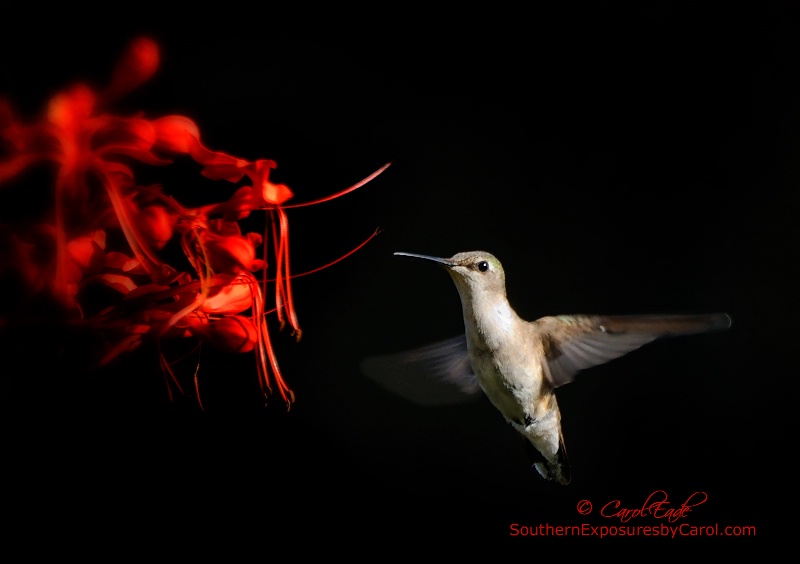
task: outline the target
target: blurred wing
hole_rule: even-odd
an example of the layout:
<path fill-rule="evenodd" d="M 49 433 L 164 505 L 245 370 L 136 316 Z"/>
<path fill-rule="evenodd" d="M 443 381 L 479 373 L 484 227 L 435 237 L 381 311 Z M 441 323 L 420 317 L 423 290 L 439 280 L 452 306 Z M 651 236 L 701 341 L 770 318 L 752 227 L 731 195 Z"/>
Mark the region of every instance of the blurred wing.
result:
<path fill-rule="evenodd" d="M 465 335 L 460 336 L 420 348 L 400 353 L 370 357 L 361 362 L 361 368 L 363 373 L 382 387 L 408 400 L 423 405 L 434 406 L 460 403 L 479 396 L 480 389 L 471 367 Z"/>
<path fill-rule="evenodd" d="M 545 317 L 534 322 L 542 332 L 542 345 L 546 361 L 545 368 L 546 376 L 555 388 L 570 382 L 580 370 L 608 362 L 640 347 L 645 344 L 662 337 L 694 334 L 727 329 L 731 324 L 731 317 L 723 313 L 692 315 L 643 315 L 621 316 L 596 316 L 584 315 Z"/>

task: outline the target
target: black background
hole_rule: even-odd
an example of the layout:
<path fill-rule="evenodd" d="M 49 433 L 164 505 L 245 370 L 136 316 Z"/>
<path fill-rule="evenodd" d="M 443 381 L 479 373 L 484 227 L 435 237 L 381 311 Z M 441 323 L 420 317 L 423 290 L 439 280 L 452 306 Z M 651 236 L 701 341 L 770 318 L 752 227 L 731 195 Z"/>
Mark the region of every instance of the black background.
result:
<path fill-rule="evenodd" d="M 204 412 L 192 397 L 169 400 L 154 349 L 143 348 L 104 372 L 82 370 L 80 336 L 10 328 L 4 337 L 4 492 L 15 535 L 28 533 L 75 554 L 158 546 L 178 554 L 213 546 L 264 551 L 321 549 L 330 555 L 400 548 L 497 546 L 537 556 L 547 546 L 659 552 L 674 547 L 733 549 L 779 544 L 787 535 L 778 508 L 790 503 L 797 484 L 787 457 L 795 438 L 788 425 L 794 379 L 798 186 L 800 182 L 800 12 L 787 4 L 741 7 L 662 1 L 475 10 L 466 6 L 440 14 L 403 6 L 293 10 L 267 5 L 248 8 L 231 3 L 167 15 L 163 7 L 138 4 L 91 16 L 32 10 L 0 38 L 0 90 L 24 115 L 35 116 L 51 95 L 77 79 L 101 86 L 130 39 L 141 32 L 161 45 L 162 66 L 151 80 L 120 103 L 119 113 L 184 114 L 198 123 L 206 146 L 247 158 L 273 158 L 279 164 L 271 178 L 289 185 L 300 203 L 344 189 L 391 160 L 388 171 L 352 194 L 319 206 L 289 210 L 293 271 L 307 271 L 338 257 L 380 228 L 380 235 L 343 263 L 295 281 L 294 292 L 304 338 L 273 332 L 283 371 L 298 400 L 288 413 L 277 398 L 264 407 L 251 357 L 206 352 L 200 369 Z M 395 258 L 395 250 L 445 256 L 476 248 L 493 252 L 506 265 L 509 301 L 524 318 L 563 313 L 729 312 L 735 322 L 727 332 L 660 342 L 588 372 L 558 392 L 574 481 L 565 488 L 546 482 L 528 468 L 514 433 L 486 400 L 442 408 L 418 407 L 388 393 L 360 374 L 359 362 L 367 356 L 405 350 L 457 334 L 463 329 L 457 292 L 441 268 Z M 757 538 L 513 538 L 509 525 L 619 525 L 597 514 L 609 500 L 634 509 L 660 489 L 675 508 L 696 491 L 709 499 L 677 523 L 756 526 Z M 20 201 L 8 196 L 0 204 L 7 219 Z M 200 196 L 183 184 L 172 188 L 189 202 Z M 584 498 L 596 507 L 589 517 L 575 509 Z M 667 521 L 643 516 L 627 524 L 656 525 Z"/>

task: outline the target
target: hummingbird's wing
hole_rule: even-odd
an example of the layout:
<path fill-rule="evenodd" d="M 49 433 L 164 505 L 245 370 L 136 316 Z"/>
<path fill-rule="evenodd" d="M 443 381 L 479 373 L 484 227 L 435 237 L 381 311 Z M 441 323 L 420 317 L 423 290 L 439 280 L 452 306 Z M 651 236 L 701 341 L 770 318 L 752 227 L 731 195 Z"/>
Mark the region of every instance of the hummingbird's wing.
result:
<path fill-rule="evenodd" d="M 576 315 L 544 317 L 533 322 L 541 335 L 540 342 L 545 359 L 545 375 L 555 388 L 570 382 L 580 370 L 608 362 L 661 337 L 693 334 L 726 329 L 731 326 L 731 317 L 724 313 L 691 315 L 641 315 L 619 316 Z"/>
<path fill-rule="evenodd" d="M 361 361 L 361 368 L 364 374 L 384 388 L 409 400 L 419 404 L 433 406 L 458 403 L 479 397 L 480 388 L 472 371 L 465 335 L 455 337 L 423 347 L 400 353 L 369 357 Z"/>

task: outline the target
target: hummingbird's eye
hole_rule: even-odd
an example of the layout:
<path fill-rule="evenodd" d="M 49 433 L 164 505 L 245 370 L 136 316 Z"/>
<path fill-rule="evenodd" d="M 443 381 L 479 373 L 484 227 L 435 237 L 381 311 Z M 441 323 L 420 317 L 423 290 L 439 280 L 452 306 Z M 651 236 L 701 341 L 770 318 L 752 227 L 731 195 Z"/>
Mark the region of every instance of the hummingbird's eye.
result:
<path fill-rule="evenodd" d="M 485 272 L 490 269 L 489 268 L 489 263 L 486 261 L 480 261 L 477 265 L 478 270 L 481 272 Z"/>

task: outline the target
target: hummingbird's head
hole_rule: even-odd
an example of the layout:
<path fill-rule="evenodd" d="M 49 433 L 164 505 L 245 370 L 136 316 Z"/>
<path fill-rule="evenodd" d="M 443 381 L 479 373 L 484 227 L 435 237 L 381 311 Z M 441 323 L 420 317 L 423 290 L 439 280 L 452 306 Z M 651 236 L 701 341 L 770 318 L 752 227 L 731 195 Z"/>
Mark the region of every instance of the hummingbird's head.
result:
<path fill-rule="evenodd" d="M 472 251 L 459 253 L 449 258 L 444 258 L 400 252 L 394 254 L 432 261 L 440 264 L 445 267 L 455 282 L 463 301 L 475 302 L 477 300 L 495 299 L 500 298 L 505 299 L 505 275 L 503 267 L 497 258 L 490 253 L 483 251 Z"/>

